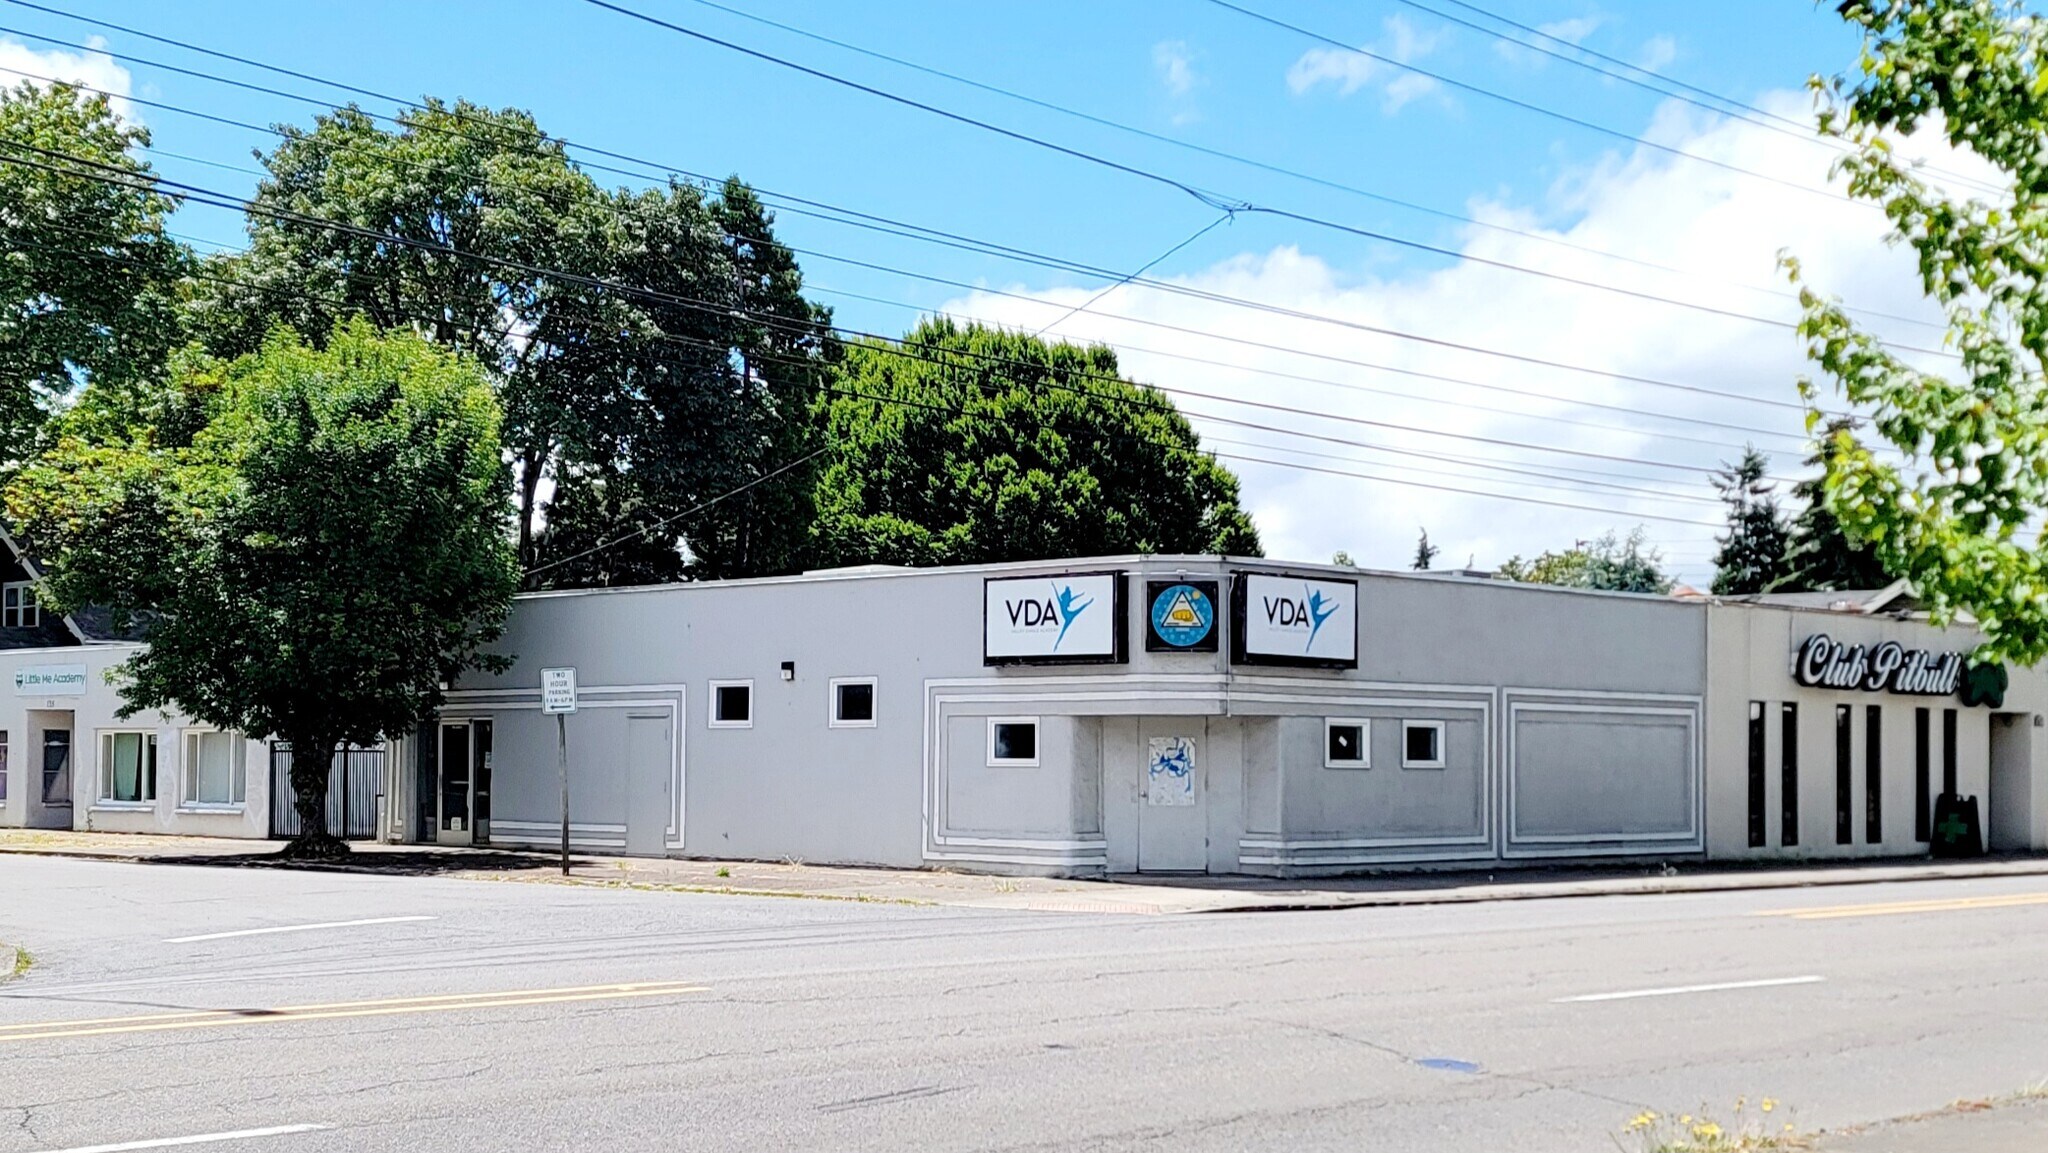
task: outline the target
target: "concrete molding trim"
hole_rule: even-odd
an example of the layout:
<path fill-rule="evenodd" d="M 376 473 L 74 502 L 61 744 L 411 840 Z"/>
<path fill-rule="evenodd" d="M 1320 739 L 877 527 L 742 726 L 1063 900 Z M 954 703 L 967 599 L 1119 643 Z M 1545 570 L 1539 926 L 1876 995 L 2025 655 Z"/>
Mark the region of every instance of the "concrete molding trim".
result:
<path fill-rule="evenodd" d="M 1581 856 L 1628 856 L 1696 854 L 1705 852 L 1704 819 L 1705 793 L 1703 697 L 1662 694 L 1636 694 L 1526 689 L 1506 689 L 1501 739 L 1504 746 L 1502 859 L 1518 859 Z M 1690 759 L 1688 783 L 1691 793 L 1688 829 L 1681 831 L 1635 834 L 1525 835 L 1518 832 L 1516 806 L 1518 757 L 1515 743 L 1519 719 L 1523 713 L 1571 713 L 1682 718 L 1686 726 Z"/>

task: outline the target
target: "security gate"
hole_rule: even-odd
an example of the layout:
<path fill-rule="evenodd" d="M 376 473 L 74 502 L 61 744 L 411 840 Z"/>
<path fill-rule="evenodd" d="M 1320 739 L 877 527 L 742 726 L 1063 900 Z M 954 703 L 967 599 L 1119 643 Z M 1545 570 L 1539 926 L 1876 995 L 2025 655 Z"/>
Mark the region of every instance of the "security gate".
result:
<path fill-rule="evenodd" d="M 334 752 L 326 796 L 326 822 L 329 832 L 344 839 L 356 840 L 373 839 L 377 833 L 378 803 L 382 794 L 385 748 L 346 746 Z M 271 837 L 284 840 L 297 836 L 301 830 L 291 782 L 292 754 L 289 743 L 273 742 L 271 747 Z"/>

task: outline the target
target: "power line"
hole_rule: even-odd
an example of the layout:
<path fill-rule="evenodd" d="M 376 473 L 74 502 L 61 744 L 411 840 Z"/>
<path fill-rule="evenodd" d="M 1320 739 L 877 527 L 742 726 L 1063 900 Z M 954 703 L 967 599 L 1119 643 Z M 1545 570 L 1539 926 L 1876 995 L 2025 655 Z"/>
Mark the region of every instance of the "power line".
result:
<path fill-rule="evenodd" d="M 181 182 L 152 178 L 147 185 L 137 185 L 125 170 L 85 158 L 16 141 L 4 141 L 8 148 L 52 157 L 97 171 L 101 174 L 67 172 L 133 188 L 167 186 L 215 207 L 233 208 L 282 222 L 320 228 L 365 239 L 475 260 L 525 273 L 714 313 L 730 312 L 730 305 L 625 285 L 609 280 L 504 258 L 468 252 L 448 244 L 434 243 L 249 202 L 239 204 L 223 193 Z M 1178 388 L 1155 386 L 1162 394 L 1194 396 L 1238 405 L 1419 434 L 1592 459 L 1609 460 L 1681 472 L 1712 473 L 1707 468 L 1432 429 L 1310 410 Z M 888 343 L 893 338 L 836 326 L 844 334 Z M 786 323 L 774 317 L 747 313 L 755 322 L 772 326 Z M 66 173 L 51 164 L 17 158 L 14 162 Z"/>
<path fill-rule="evenodd" d="M 1226 210 L 1214 220 L 1124 277 L 1106 286 L 1085 301 L 1069 309 L 1033 333 L 1033 337 L 1042 337 L 1048 332 L 1076 314 L 1086 311 L 1106 297 L 1117 288 L 1124 286 L 1186 247 L 1220 225 L 1233 219 L 1235 214 Z"/>
<path fill-rule="evenodd" d="M 605 0 L 587 2 L 723 45 L 953 119 L 1176 188 L 1225 213 L 1253 212 L 1459 261 L 1532 276 L 1626 297 L 1796 332 L 1799 323 L 1681 299 L 1487 257 L 1300 212 L 1237 200 L 1229 201 L 1187 183 L 1037 137 L 1021 133 L 774 57 L 614 5 Z M 324 100 L 281 90 L 0 25 L 0 32 L 68 47 L 273 96 L 325 106 Z M 1901 350 L 1935 356 L 1956 356 L 1949 351 L 1886 342 Z"/>
<path fill-rule="evenodd" d="M 1183 295 L 1251 308 L 1311 321 L 1334 324 L 1386 336 L 1455 350 L 1508 359 L 1513 361 L 1633 383 L 1692 392 L 1781 408 L 1786 410 L 1805 412 L 1805 406 L 1787 401 L 1777 401 L 1748 394 L 1706 388 L 1661 380 L 1636 374 L 1628 374 L 1496 350 L 1469 344 L 1424 336 L 1379 326 L 1368 326 L 1360 323 L 1265 303 L 1245 300 L 1199 289 L 1141 278 L 1133 278 L 1133 283 Z M 1468 384 L 1473 387 L 1522 393 L 1564 403 L 1576 403 L 1593 407 L 1616 408 L 1622 411 L 1637 411 L 1629 409 L 1531 391 L 1509 389 L 1504 386 L 1491 385 L 1393 367 L 1370 362 L 1318 353 L 1225 335 L 1211 330 L 1200 330 L 1132 317 L 1114 317 L 1129 323 L 1134 323 L 1241 344 L 1251 347 L 1305 356 L 1312 358 L 1420 377 L 1437 379 Z M 281 131 L 160 102 L 155 102 L 127 96 L 132 101 L 146 105 L 260 132 L 283 136 Z M 1043 263 L 1050 267 L 1064 267 L 1104 275 L 1116 275 L 1083 265 L 1046 258 L 1022 250 L 990 245 L 1005 254 L 1017 254 L 1014 258 L 1031 263 Z M 962 282 L 946 280 L 881 265 L 864 265 L 880 271 L 891 272 L 953 286 L 1000 294 L 998 290 L 985 289 L 977 285 L 966 285 Z M 1697 418 L 1652 412 L 1648 414 L 1674 420 L 1732 428 L 1742 431 L 1742 427 Z M 791 250 L 824 259 L 856 264 L 861 263 L 827 253 L 791 247 Z M 408 126 L 410 122 L 373 113 L 364 113 L 403 126 Z M 53 83 L 68 83 L 26 73 L 17 73 Z M 638 178 L 646 178 L 643 174 L 626 172 L 619 169 L 607 169 Z M 72 84 L 82 90 L 105 93 L 88 85 Z M 1784 435 L 1768 430 L 1748 429 L 1762 435 Z M 790 199 L 780 194 L 765 194 L 768 199 Z M 295 97 L 318 105 L 324 103 L 309 97 Z M 902 226 L 930 233 L 921 226 L 907 224 Z M 1039 303 L 1037 298 L 1006 294 Z M 868 215 L 841 209 L 834 209 L 853 215 Z M 842 221 L 858 227 L 869 227 L 852 221 Z M 637 162 L 653 167 L 660 167 L 650 162 Z M 880 301 L 886 304 L 896 304 L 900 302 Z M 714 185 L 708 178 L 698 178 Z M 842 295 L 855 296 L 859 294 L 843 293 Z M 788 209 L 802 213 L 803 209 Z M 970 243 L 987 244 L 989 242 L 974 242 Z"/>

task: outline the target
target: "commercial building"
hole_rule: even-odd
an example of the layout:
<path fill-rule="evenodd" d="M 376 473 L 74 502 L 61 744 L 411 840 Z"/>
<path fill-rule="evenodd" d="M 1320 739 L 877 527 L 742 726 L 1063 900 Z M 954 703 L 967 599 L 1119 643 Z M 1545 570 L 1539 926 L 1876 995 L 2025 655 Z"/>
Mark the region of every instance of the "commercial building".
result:
<path fill-rule="evenodd" d="M 1973 798 L 1992 849 L 2048 848 L 2048 765 L 2035 731 L 2048 711 L 2048 683 L 2034 670 L 1967 670 L 1968 631 L 1937 631 L 1884 602 L 1756 603 L 1592 593 L 1473 579 L 1207 557 L 1129 557 L 969 568 L 845 570 L 774 579 L 524 595 L 502 644 L 514 667 L 455 687 L 442 716 L 391 760 L 388 836 L 409 841 L 552 845 L 560 812 L 556 722 L 539 711 L 542 668 L 577 668 L 580 710 L 567 720 L 571 844 L 592 851 L 1063 873 L 1192 872 L 1303 875 L 1406 865 L 1607 859 L 1810 858 L 1922 855 L 1968 814 L 1936 807 L 1942 792 Z"/>

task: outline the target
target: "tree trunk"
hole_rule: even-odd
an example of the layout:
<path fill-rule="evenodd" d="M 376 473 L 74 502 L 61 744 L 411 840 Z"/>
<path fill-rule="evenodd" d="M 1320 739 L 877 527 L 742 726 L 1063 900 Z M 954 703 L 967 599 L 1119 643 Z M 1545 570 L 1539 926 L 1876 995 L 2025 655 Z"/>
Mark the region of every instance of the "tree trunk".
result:
<path fill-rule="evenodd" d="M 330 739 L 313 737 L 294 737 L 290 742 L 292 756 L 290 780 L 294 795 L 293 802 L 300 824 L 299 835 L 287 843 L 282 852 L 286 858 L 319 860 L 332 859 L 349 855 L 349 844 L 328 830 L 326 823 L 326 801 L 336 742 Z"/>

